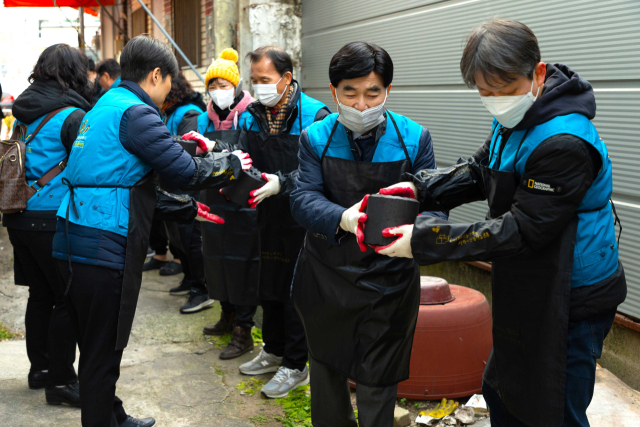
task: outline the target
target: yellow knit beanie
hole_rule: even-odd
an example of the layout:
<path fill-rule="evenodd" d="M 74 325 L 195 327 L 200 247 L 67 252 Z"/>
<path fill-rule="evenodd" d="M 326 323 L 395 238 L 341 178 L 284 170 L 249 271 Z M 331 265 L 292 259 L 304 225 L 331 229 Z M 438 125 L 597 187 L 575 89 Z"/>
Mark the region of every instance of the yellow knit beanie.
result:
<path fill-rule="evenodd" d="M 228 48 L 223 50 L 218 59 L 214 60 L 208 69 L 205 78 L 205 84 L 208 89 L 210 80 L 217 78 L 222 78 L 227 80 L 235 86 L 239 84 L 240 77 L 237 65 L 236 64 L 239 57 L 237 51 L 232 48 Z"/>

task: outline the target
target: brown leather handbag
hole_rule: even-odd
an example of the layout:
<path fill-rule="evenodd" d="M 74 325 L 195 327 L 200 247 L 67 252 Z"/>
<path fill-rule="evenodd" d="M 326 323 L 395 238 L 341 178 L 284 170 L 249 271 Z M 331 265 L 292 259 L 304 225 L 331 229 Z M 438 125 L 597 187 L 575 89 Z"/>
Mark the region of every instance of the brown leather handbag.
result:
<path fill-rule="evenodd" d="M 32 141 L 45 124 L 59 112 L 72 107 L 64 107 L 51 112 L 45 117 L 32 134 L 28 136 L 30 141 L 26 141 L 27 126 L 23 125 L 16 125 L 10 138 L 0 142 L 0 212 L 4 214 L 20 212 L 26 210 L 27 202 L 39 189 L 43 187 L 66 168 L 67 158 L 50 170 L 33 185 L 38 185 L 37 189 L 28 185 L 26 174 L 26 145 Z"/>

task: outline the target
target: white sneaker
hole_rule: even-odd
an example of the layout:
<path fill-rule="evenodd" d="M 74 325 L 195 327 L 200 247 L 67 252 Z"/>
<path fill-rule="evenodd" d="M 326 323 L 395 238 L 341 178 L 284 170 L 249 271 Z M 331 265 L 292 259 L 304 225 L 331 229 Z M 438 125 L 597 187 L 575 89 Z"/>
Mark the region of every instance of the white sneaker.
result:
<path fill-rule="evenodd" d="M 282 362 L 282 357 L 278 357 L 272 354 L 270 354 L 261 349 L 260 354 L 252 360 L 241 365 L 240 365 L 239 369 L 242 374 L 249 375 L 258 375 L 268 373 L 277 372 Z"/>
<path fill-rule="evenodd" d="M 309 384 L 309 378 L 307 366 L 302 371 L 281 366 L 274 377 L 266 384 L 261 388 L 261 393 L 264 397 L 271 398 L 283 398 L 287 396 L 290 391 L 302 386 Z"/>

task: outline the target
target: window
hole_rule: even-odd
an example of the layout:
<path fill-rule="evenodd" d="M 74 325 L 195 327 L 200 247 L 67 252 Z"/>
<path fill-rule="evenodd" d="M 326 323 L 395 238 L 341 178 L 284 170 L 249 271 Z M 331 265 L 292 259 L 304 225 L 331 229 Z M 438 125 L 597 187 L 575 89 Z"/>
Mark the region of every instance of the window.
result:
<path fill-rule="evenodd" d="M 199 66 L 200 59 L 201 39 L 201 9 L 200 0 L 172 0 L 173 21 L 173 29 L 176 43 L 195 66 Z M 181 67 L 188 66 L 180 55 L 175 53 Z"/>
<path fill-rule="evenodd" d="M 135 37 L 142 34 L 146 34 L 148 32 L 147 27 L 148 29 L 148 16 L 144 10 L 140 7 L 131 14 L 132 24 L 132 36 Z"/>

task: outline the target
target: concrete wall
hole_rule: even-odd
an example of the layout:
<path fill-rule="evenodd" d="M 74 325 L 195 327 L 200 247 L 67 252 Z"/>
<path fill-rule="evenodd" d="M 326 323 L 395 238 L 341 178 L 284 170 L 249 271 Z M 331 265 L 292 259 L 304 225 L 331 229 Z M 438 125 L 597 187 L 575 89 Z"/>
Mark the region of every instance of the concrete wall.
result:
<path fill-rule="evenodd" d="M 635 390 L 640 391 L 640 332 L 628 328 L 615 322 L 613 328 L 605 340 L 602 358 L 597 362 L 610 371 Z M 492 306 L 491 281 L 491 273 L 461 262 L 448 262 L 430 266 L 421 267 L 421 275 L 442 277 L 450 283 L 473 288 L 483 293 Z"/>
<path fill-rule="evenodd" d="M 240 62 L 241 74 L 245 82 L 245 89 L 250 87 L 249 68 L 248 64 L 244 59 L 247 53 L 261 46 L 272 45 L 282 48 L 291 55 L 294 67 L 294 79 L 300 79 L 302 54 L 301 47 L 301 0 L 239 0 L 238 29 L 238 48 L 240 56 Z"/>

